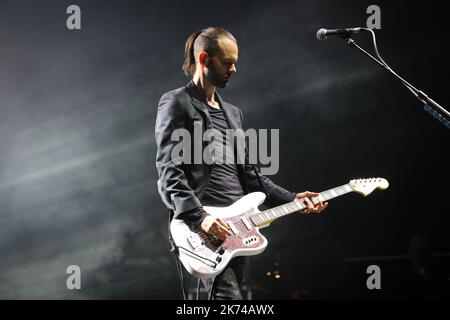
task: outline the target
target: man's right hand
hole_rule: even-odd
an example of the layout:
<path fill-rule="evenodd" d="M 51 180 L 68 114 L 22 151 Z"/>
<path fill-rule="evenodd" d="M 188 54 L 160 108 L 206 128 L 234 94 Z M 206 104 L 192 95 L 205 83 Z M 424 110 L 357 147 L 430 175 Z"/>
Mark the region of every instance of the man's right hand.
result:
<path fill-rule="evenodd" d="M 201 224 L 201 229 L 207 233 L 217 237 L 219 239 L 223 241 L 227 238 L 225 237 L 232 235 L 232 234 L 229 227 L 224 220 L 220 219 L 220 218 L 209 215 L 207 215 L 203 220 Z"/>

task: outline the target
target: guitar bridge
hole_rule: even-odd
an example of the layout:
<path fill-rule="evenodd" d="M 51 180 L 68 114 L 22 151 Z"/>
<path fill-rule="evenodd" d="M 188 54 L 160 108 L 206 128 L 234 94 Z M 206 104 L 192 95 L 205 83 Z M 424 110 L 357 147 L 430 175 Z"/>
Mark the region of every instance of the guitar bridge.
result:
<path fill-rule="evenodd" d="M 197 251 L 201 250 L 204 246 L 204 242 L 202 240 L 198 235 L 194 234 L 191 234 L 186 237 L 187 241 L 190 245 L 192 248 L 192 250 Z"/>

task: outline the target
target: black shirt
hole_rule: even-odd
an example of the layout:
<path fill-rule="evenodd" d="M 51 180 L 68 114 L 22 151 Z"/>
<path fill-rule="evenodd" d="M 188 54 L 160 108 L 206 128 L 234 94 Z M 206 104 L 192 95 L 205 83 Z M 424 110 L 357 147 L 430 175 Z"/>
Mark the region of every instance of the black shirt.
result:
<path fill-rule="evenodd" d="M 234 151 L 231 144 L 227 143 L 226 134 L 226 130 L 231 128 L 222 108 L 220 109 L 209 107 L 209 112 L 214 129 L 216 129 L 214 143 L 214 154 L 215 162 L 213 166 L 212 172 L 201 201 L 203 205 L 214 206 L 227 206 L 232 204 L 244 195 L 244 190 L 239 179 Z"/>
<path fill-rule="evenodd" d="M 214 153 L 215 163 L 214 161 L 212 172 L 204 193 L 200 200 L 204 206 L 226 206 L 230 205 L 240 198 L 245 194 L 239 179 L 234 151 L 229 144 L 226 143 L 226 130 L 231 128 L 222 108 L 218 109 L 208 106 L 209 112 L 214 129 L 221 135 L 222 139 L 217 139 L 218 135 L 215 133 L 214 146 Z M 201 207 L 181 213 L 180 218 L 184 219 L 189 228 L 193 230 L 198 227 L 207 214 Z"/>

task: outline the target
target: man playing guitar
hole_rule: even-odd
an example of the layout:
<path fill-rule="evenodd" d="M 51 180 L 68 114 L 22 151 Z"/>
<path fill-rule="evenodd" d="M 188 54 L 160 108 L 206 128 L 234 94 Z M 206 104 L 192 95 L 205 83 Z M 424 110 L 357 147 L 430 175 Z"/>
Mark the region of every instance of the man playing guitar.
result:
<path fill-rule="evenodd" d="M 306 208 L 298 211 L 305 213 L 319 213 L 327 207 L 327 203 L 310 200 L 320 194 L 312 192 L 293 193 L 277 185 L 268 178 L 260 174 L 255 165 L 234 163 L 181 163 L 171 156 L 176 143 L 172 138 L 172 133 L 178 129 L 185 129 L 192 134 L 197 120 L 202 122 L 202 130 L 213 128 L 223 133 L 228 129 L 242 129 L 242 113 L 239 108 L 224 101 L 217 92 L 215 88 L 225 88 L 237 70 L 238 50 L 237 42 L 233 35 L 224 29 L 216 27 L 210 27 L 194 33 L 187 39 L 183 69 L 186 74 L 192 76 L 192 80 L 186 86 L 164 94 L 159 103 L 155 129 L 157 149 L 156 164 L 159 176 L 158 187 L 162 199 L 175 219 L 181 219 L 192 230 L 200 229 L 207 234 L 213 236 L 222 241 L 233 234 L 233 229 L 221 218 L 207 213 L 202 206 L 212 206 L 223 207 L 228 206 L 250 192 L 263 191 L 267 198 L 265 205 L 274 206 L 301 199 Z M 242 281 L 245 258 L 236 256 L 221 273 L 210 279 L 204 281 L 212 299 L 242 299 L 240 285 Z M 193 149 L 199 144 L 203 151 L 205 147 L 204 141 L 191 141 Z M 234 150 L 225 144 L 225 153 L 233 155 Z"/>

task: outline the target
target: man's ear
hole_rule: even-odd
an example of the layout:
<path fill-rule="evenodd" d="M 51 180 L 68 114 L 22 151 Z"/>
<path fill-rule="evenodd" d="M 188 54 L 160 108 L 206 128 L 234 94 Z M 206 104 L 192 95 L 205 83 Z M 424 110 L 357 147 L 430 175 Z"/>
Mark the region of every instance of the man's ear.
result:
<path fill-rule="evenodd" d="M 207 53 L 205 51 L 201 51 L 199 54 L 199 61 L 202 66 L 202 67 L 206 67 L 209 57 Z"/>

